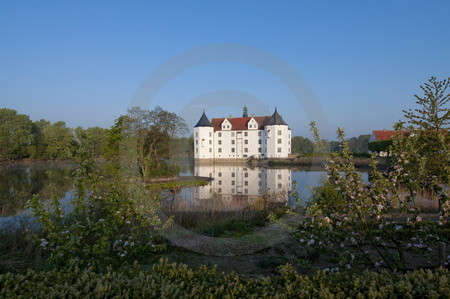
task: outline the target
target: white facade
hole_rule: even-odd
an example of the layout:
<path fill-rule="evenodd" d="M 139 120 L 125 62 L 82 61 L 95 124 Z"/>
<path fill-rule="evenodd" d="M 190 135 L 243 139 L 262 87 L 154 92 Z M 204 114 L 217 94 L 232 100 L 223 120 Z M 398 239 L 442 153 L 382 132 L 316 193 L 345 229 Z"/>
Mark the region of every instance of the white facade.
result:
<path fill-rule="evenodd" d="M 291 189 L 291 170 L 287 169 L 277 169 L 251 168 L 243 165 L 223 164 L 216 164 L 210 163 L 207 165 L 202 165 L 196 164 L 194 172 L 196 176 L 210 177 L 215 179 L 206 185 L 190 189 L 184 189 L 182 196 L 176 196 L 170 203 L 170 210 L 182 212 L 221 212 L 240 211 L 245 209 L 256 210 L 264 209 L 271 205 L 280 206 L 284 206 L 288 202 Z"/>
<path fill-rule="evenodd" d="M 195 159 L 246 159 L 250 157 L 261 158 L 287 158 L 291 151 L 291 130 L 276 111 L 272 116 L 229 118 L 213 119 L 210 123 L 204 112 L 194 129 L 194 155 Z"/>

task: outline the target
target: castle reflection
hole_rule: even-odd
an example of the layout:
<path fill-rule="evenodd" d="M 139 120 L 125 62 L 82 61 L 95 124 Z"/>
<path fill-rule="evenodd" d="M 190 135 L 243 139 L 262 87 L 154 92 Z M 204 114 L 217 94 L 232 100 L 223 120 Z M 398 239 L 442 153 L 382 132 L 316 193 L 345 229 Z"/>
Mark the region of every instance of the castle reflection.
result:
<path fill-rule="evenodd" d="M 281 169 L 251 168 L 246 165 L 223 164 L 199 165 L 195 164 L 194 175 L 196 176 L 213 178 L 213 180 L 204 186 L 184 189 L 171 200 L 167 208 L 174 212 L 228 212 L 248 210 L 262 210 L 277 206 L 283 206 L 288 202 L 291 189 L 291 170 L 287 169 Z"/>

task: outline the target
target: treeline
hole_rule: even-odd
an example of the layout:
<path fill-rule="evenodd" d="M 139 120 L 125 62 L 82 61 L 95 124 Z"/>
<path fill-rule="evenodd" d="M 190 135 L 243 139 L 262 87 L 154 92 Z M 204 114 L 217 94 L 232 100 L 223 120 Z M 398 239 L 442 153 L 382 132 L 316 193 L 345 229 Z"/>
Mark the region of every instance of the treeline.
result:
<path fill-rule="evenodd" d="M 7 161 L 25 159 L 40 159 L 44 160 L 57 159 L 69 159 L 73 158 L 79 146 L 80 136 L 84 134 L 92 140 L 94 144 L 95 155 L 100 157 L 105 147 L 106 138 L 108 129 L 97 127 L 93 127 L 86 129 L 79 127 L 74 129 L 67 127 L 66 123 L 62 121 L 52 122 L 42 119 L 38 121 L 32 121 L 28 115 L 22 114 L 18 114 L 16 110 L 4 108 L 0 110 L 0 161 Z"/>
<path fill-rule="evenodd" d="M 119 138 L 114 130 L 118 131 L 116 124 L 109 129 L 98 127 L 90 127 L 84 130 L 82 127 L 72 128 L 68 127 L 64 121 L 59 121 L 52 123 L 50 121 L 43 119 L 36 121 L 32 121 L 28 115 L 20 114 L 15 110 L 6 108 L 0 109 L 0 161 L 10 161 L 26 159 L 41 160 L 68 159 L 73 159 L 80 145 L 82 136 L 88 139 L 92 145 L 95 158 L 107 157 L 111 157 L 111 144 L 114 143 L 114 138 Z M 193 137 L 188 137 L 174 138 L 171 146 L 173 154 L 178 155 L 186 155 L 193 154 Z"/>
<path fill-rule="evenodd" d="M 299 136 L 292 137 L 291 146 L 291 150 L 293 154 L 298 154 L 313 153 L 313 141 L 307 138 Z M 361 135 L 357 137 L 353 137 L 347 140 L 351 153 L 368 153 L 369 148 L 368 145 L 371 134 Z M 323 140 L 326 150 L 330 152 L 340 152 L 341 148 L 340 146 L 341 142 L 337 141 L 331 141 Z"/>

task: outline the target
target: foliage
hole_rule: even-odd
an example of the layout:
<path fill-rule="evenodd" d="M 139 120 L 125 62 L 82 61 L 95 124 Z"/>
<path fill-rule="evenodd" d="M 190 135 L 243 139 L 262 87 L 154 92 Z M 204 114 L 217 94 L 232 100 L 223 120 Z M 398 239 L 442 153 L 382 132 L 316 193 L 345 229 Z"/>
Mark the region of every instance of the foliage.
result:
<path fill-rule="evenodd" d="M 296 136 L 291 138 L 291 150 L 293 154 L 299 154 L 318 153 L 314 149 L 314 143 L 308 138 L 303 137 L 299 136 Z M 349 148 L 352 153 L 367 153 L 368 149 L 368 143 L 371 135 L 361 135 L 359 136 L 348 139 Z M 326 152 L 340 152 L 340 143 L 336 141 L 332 141 L 322 140 L 323 146 Z"/>
<path fill-rule="evenodd" d="M 125 131 L 134 138 L 136 148 L 135 153 L 141 175 L 145 178 L 157 176 L 164 176 L 176 174 L 177 169 L 173 169 L 173 166 L 167 164 L 166 160 L 171 156 L 171 145 L 174 137 L 187 132 L 187 126 L 182 118 L 175 114 L 164 110 L 158 106 L 153 110 L 145 110 L 139 107 L 134 107 L 128 111 L 128 113 L 124 119 Z"/>
<path fill-rule="evenodd" d="M 41 226 L 41 232 L 32 236 L 49 255 L 48 261 L 51 266 L 59 267 L 70 261 L 85 266 L 92 266 L 99 267 L 110 264 L 117 265 L 127 261 L 149 256 L 153 253 L 164 249 L 165 245 L 158 235 L 158 228 L 162 226 L 159 219 L 153 212 L 154 206 L 149 206 L 139 205 L 136 200 L 144 195 L 148 203 L 151 195 L 140 189 L 137 184 L 131 185 L 125 180 L 117 179 L 105 182 L 100 175 L 93 159 L 92 143 L 82 137 L 78 156 L 78 167 L 74 174 L 75 193 L 71 202 L 71 208 L 64 207 L 56 194 L 52 196 L 50 203 L 47 207 L 39 196 L 34 196 L 29 204 L 34 217 Z"/>
<path fill-rule="evenodd" d="M 330 297 L 337 298 L 360 297 L 374 297 L 378 298 L 393 297 L 409 297 L 413 298 L 434 297 L 447 297 L 450 291 L 449 284 L 449 273 L 448 269 L 422 270 L 401 274 L 383 271 L 379 273 L 365 271 L 363 274 L 340 272 L 336 273 L 325 273 L 321 271 L 310 277 L 297 274 L 291 265 L 287 265 L 281 268 L 281 275 L 256 279 L 240 277 L 235 274 L 228 274 L 220 273 L 214 268 L 208 268 L 204 266 L 194 270 L 182 264 L 169 263 L 164 259 L 147 271 L 134 268 L 119 272 L 109 269 L 103 273 L 98 273 L 89 268 L 70 267 L 65 269 L 42 272 L 29 271 L 24 274 L 8 274 L 0 275 L 0 297 L 41 297 L 50 298 L 73 297 L 94 297 L 98 298 L 123 297 L 176 298 L 217 297 L 243 297 L 258 298 L 262 297 L 285 298 L 303 298 L 307 297 L 318 298 Z"/>
<path fill-rule="evenodd" d="M 68 128 L 64 121 L 59 121 L 48 125 L 43 128 L 44 138 L 44 144 L 45 148 L 44 159 L 54 159 L 59 158 L 68 159 L 72 158 L 74 151 L 76 147 L 76 143 L 72 129 Z"/>
<path fill-rule="evenodd" d="M 450 99 L 450 93 L 445 93 L 450 83 L 450 77 L 438 82 L 436 77 L 431 77 L 423 86 L 420 86 L 424 93 L 422 97 L 415 95 L 416 101 L 420 108 L 413 110 L 403 110 L 405 118 L 407 119 L 410 124 L 423 130 L 428 130 L 438 131 L 448 129 L 450 114 L 450 110 L 446 105 Z"/>
<path fill-rule="evenodd" d="M 369 267 L 385 267 L 389 269 L 406 269 L 410 267 L 407 260 L 408 254 L 421 253 L 423 257 L 429 258 L 429 253 L 435 251 L 437 242 L 442 239 L 436 233 L 440 226 L 445 225 L 449 210 L 449 202 L 447 197 L 439 220 L 435 222 L 425 221 L 420 214 L 420 209 L 414 206 L 415 188 L 405 195 L 399 193 L 399 183 L 402 178 L 407 177 L 412 179 L 413 174 L 398 164 L 394 165 L 388 173 L 380 173 L 376 168 L 377 160 L 372 160 L 371 183 L 366 183 L 355 169 L 343 131 L 338 128 L 338 136 L 341 141 L 342 154 L 332 154 L 326 165 L 327 177 L 327 183 L 333 186 L 340 196 L 324 196 L 322 191 L 315 203 L 307 210 L 310 218 L 306 218 L 294 233 L 296 239 L 314 252 L 324 253 L 338 264 L 340 268 Z M 317 130 L 312 122 L 312 131 L 315 138 L 317 147 L 323 146 Z"/>
<path fill-rule="evenodd" d="M 170 149 L 171 147 L 171 152 L 175 155 L 193 155 L 194 151 L 194 139 L 192 134 L 190 137 L 173 138 L 173 140 Z"/>
<path fill-rule="evenodd" d="M 298 154 L 309 153 L 313 152 L 313 144 L 311 140 L 300 136 L 296 136 L 291 138 L 291 152 L 294 154 Z"/>
<path fill-rule="evenodd" d="M 33 136 L 32 132 L 33 124 L 27 115 L 19 114 L 15 110 L 3 108 L 5 109 L 0 109 L 0 161 L 7 160 L 12 160 L 25 158 L 30 156 L 30 152 L 34 149 L 32 148 L 33 142 Z"/>
<path fill-rule="evenodd" d="M 372 152 L 377 152 L 375 153 L 384 152 L 389 152 L 392 145 L 393 140 L 382 140 L 380 141 L 375 141 L 368 143 L 368 149 Z"/>
<path fill-rule="evenodd" d="M 348 138 L 348 143 L 350 151 L 352 154 L 361 153 L 367 153 L 368 151 L 368 146 L 369 140 L 371 136 L 370 134 L 365 134 L 367 135 L 361 135 L 356 138 L 357 137 L 353 137 L 349 139 Z"/>
<path fill-rule="evenodd" d="M 82 127 L 78 127 L 74 130 L 78 143 L 81 138 L 86 138 L 92 145 L 93 152 L 95 157 L 101 157 L 104 150 L 107 145 L 107 138 L 109 130 L 104 128 L 96 127 L 90 127 L 84 130 Z"/>

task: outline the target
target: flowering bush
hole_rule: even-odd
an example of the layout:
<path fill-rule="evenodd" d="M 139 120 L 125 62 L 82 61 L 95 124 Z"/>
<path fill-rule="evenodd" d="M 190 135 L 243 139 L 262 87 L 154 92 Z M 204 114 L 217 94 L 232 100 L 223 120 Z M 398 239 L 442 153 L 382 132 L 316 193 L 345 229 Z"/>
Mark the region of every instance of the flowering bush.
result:
<path fill-rule="evenodd" d="M 443 228 L 447 227 L 448 209 L 448 196 L 441 196 L 445 200 L 442 204 L 443 208 L 439 217 L 424 217 L 418 207 L 413 204 L 419 184 L 410 169 L 402 167 L 407 155 L 394 150 L 396 157 L 389 172 L 382 173 L 377 170 L 377 160 L 372 159 L 370 176 L 370 182 L 365 182 L 353 164 L 344 133 L 340 128 L 337 133 L 341 142 L 342 154 L 332 153 L 325 166 L 327 174 L 326 184 L 333 186 L 334 190 L 338 192 L 340 196 L 317 196 L 314 204 L 307 209 L 307 214 L 310 218 L 305 218 L 294 233 L 296 239 L 311 252 L 321 253 L 337 266 L 328 270 L 333 271 L 341 269 L 384 267 L 391 269 L 406 269 L 416 266 L 410 262 L 412 255 L 420 253 L 422 258 L 431 264 L 431 255 L 437 256 L 436 249 L 437 242 L 443 241 Z M 409 192 L 405 197 L 398 192 L 405 177 L 410 177 Z M 315 123 L 311 123 L 313 135 L 316 141 L 316 147 L 320 148 L 321 142 Z"/>
<path fill-rule="evenodd" d="M 146 206 L 138 204 L 137 199 L 144 197 L 151 200 L 151 194 L 137 184 L 132 185 L 124 179 L 117 178 L 106 180 L 99 175 L 99 171 L 92 158 L 91 152 L 87 146 L 78 156 L 80 160 L 74 174 L 75 193 L 69 206 L 64 208 L 59 198 L 54 194 L 48 205 L 39 197 L 34 195 L 29 205 L 37 221 L 41 225 L 39 233 L 32 236 L 49 255 L 49 263 L 54 266 L 61 266 L 70 261 L 86 266 L 98 266 L 112 264 L 119 264 L 125 261 L 149 257 L 152 253 L 164 250 L 166 244 L 157 232 L 161 227 L 161 222 L 154 212 L 155 207 L 152 200 L 147 201 L 151 203 Z"/>

